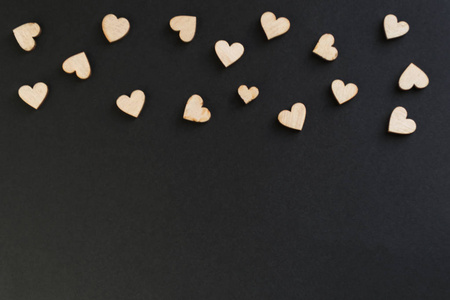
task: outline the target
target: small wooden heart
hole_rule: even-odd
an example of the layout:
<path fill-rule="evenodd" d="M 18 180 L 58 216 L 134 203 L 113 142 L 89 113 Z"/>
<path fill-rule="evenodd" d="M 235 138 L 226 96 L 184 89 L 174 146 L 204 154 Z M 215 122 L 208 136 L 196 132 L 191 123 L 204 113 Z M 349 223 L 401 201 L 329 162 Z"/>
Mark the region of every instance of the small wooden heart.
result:
<path fill-rule="evenodd" d="M 81 79 L 85 79 L 89 78 L 91 74 L 91 70 L 89 62 L 85 53 L 81 52 L 66 59 L 63 64 L 62 67 L 65 72 L 70 74 L 75 72 L 77 76 Z"/>
<path fill-rule="evenodd" d="M 252 101 L 257 98 L 259 94 L 259 90 L 257 87 L 253 87 L 249 88 L 245 85 L 241 85 L 238 89 L 238 93 L 242 99 L 245 103 L 246 104 L 250 103 Z"/>
<path fill-rule="evenodd" d="M 282 17 L 277 19 L 275 15 L 271 12 L 265 12 L 261 17 L 261 24 L 264 31 L 266 35 L 268 40 L 270 40 L 281 35 L 285 34 L 290 28 L 290 21 L 286 18 Z"/>
<path fill-rule="evenodd" d="M 422 89 L 428 86 L 429 82 L 429 79 L 425 72 L 415 65 L 416 64 L 411 63 L 402 74 L 399 80 L 399 87 L 403 90 L 409 90 L 413 88 L 414 86 L 417 88 Z"/>
<path fill-rule="evenodd" d="M 116 103 L 119 109 L 123 111 L 125 113 L 136 118 L 137 118 L 142 110 L 143 107 L 145 102 L 145 95 L 143 91 L 139 90 L 136 90 L 131 93 L 130 97 L 129 97 L 125 95 L 120 96 L 117 100 Z"/>
<path fill-rule="evenodd" d="M 388 39 L 392 39 L 400 37 L 404 35 L 409 31 L 409 27 L 408 23 L 404 21 L 400 22 L 398 22 L 397 16 L 390 14 L 385 17 L 384 22 L 384 27 L 387 40 Z"/>
<path fill-rule="evenodd" d="M 306 115 L 306 108 L 304 104 L 300 103 L 297 103 L 292 106 L 291 111 L 287 110 L 283 110 L 283 111 L 279 113 L 278 118 L 279 122 L 283 125 L 289 128 L 301 131 L 303 127 L 305 121 Z"/>
<path fill-rule="evenodd" d="M 202 123 L 209 121 L 211 117 L 211 114 L 209 110 L 205 107 L 203 107 L 203 99 L 198 95 L 194 95 L 189 98 L 186 105 L 183 117 L 186 121 L 187 120 L 195 122 Z"/>
<path fill-rule="evenodd" d="M 342 80 L 337 79 L 332 82 L 332 90 L 335 97 L 339 104 L 342 104 L 350 100 L 356 96 L 358 92 L 358 88 L 355 84 L 351 83 L 350 83 L 346 85 L 345 84 Z"/>
<path fill-rule="evenodd" d="M 217 55 L 224 65 L 226 67 L 227 67 L 234 63 L 242 56 L 244 52 L 244 48 L 242 44 L 238 43 L 234 43 L 230 46 L 227 41 L 221 40 L 215 43 L 215 50 Z"/>
<path fill-rule="evenodd" d="M 26 51 L 30 51 L 34 49 L 36 47 L 36 43 L 33 37 L 37 37 L 41 34 L 41 30 L 40 26 L 36 23 L 26 23 L 14 29 L 13 32 L 16 39 L 21 48 Z"/>
<path fill-rule="evenodd" d="M 333 61 L 337 58 L 338 54 L 338 50 L 334 47 L 333 46 L 335 39 L 333 35 L 329 34 L 324 34 L 319 40 L 315 48 L 314 47 L 313 53 L 314 53 L 328 61 Z"/>
<path fill-rule="evenodd" d="M 118 18 L 113 14 L 107 14 L 103 19 L 102 24 L 102 28 L 105 36 L 110 43 L 112 43 L 121 39 L 129 33 L 130 25 L 129 21 L 125 18 Z"/>
<path fill-rule="evenodd" d="M 187 43 L 192 41 L 195 35 L 197 18 L 194 16 L 175 16 L 177 17 L 173 17 L 170 21 L 170 25 L 171 29 L 175 31 L 179 31 L 179 36 L 182 41 Z"/>
<path fill-rule="evenodd" d="M 394 109 L 391 115 L 388 132 L 398 134 L 404 134 L 404 135 L 413 133 L 416 129 L 416 122 L 411 119 L 407 119 L 407 112 L 405 108 L 399 106 Z"/>
<path fill-rule="evenodd" d="M 33 89 L 31 86 L 25 85 L 19 88 L 18 93 L 21 99 L 26 103 L 32 107 L 37 110 L 43 102 L 47 96 L 48 92 L 48 87 L 45 83 L 39 82 L 33 86 Z"/>

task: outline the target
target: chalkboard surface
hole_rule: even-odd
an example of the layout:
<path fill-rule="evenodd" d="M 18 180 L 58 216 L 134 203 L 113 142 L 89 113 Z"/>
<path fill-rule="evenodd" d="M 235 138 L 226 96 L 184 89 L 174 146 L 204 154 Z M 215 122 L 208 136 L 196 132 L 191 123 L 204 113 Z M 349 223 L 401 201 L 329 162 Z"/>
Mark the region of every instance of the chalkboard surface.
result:
<path fill-rule="evenodd" d="M 371 1 L 323 0 L 279 1 L 257 0 L 235 1 L 117 1 L 91 1 L 0 1 L 0 300 L 287 299 L 450 299 L 450 56 L 450 2 L 445 0 Z M 132 27 L 127 37 L 110 45 L 101 31 L 101 19 L 110 12 L 128 19 Z M 386 133 L 390 114 L 396 106 L 404 106 L 417 124 L 417 131 L 408 137 Z M 412 61 L 430 77 L 430 85 L 424 90 L 401 91 L 398 87 L 399 76 Z M 268 42 L 258 19 L 267 10 L 291 20 L 291 30 L 282 36 Z M 28 53 L 20 49 L 11 30 L 27 22 L 38 22 L 43 30 L 35 50 Z M 182 120 L 185 103 L 192 94 L 200 94 L 213 115 L 207 124 L 197 124 Z M 20 86 L 42 81 L 49 85 L 49 95 L 38 111 L 28 106 L 16 95 Z M 148 98 L 138 120 L 124 114 L 114 105 L 118 96 L 142 89 Z M 278 124 L 277 114 L 300 101 L 308 108 L 303 132 L 293 131 Z M 62 71 L 63 60 L 84 50 L 92 64 L 92 77 L 84 81 Z M 199 18 L 195 40 L 186 45 L 169 26 L 169 20 L 176 15 L 193 15 Z M 214 52 L 215 41 L 242 42 L 246 53 L 226 70 Z M 329 89 L 334 78 L 356 83 L 360 90 L 357 97 L 340 107 Z M 323 33 L 333 33 L 339 53 L 338 60 L 329 63 L 314 55 L 312 50 Z M 412 29 L 402 38 L 386 41 L 382 25 L 384 17 L 391 13 L 408 22 Z M 261 96 L 246 106 L 236 92 L 241 84 L 259 87 Z"/>

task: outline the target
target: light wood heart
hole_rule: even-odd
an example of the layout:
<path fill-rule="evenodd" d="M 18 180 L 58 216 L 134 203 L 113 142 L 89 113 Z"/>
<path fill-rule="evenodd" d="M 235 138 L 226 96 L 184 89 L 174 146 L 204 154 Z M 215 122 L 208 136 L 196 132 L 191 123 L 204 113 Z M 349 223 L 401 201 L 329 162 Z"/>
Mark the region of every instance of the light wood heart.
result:
<path fill-rule="evenodd" d="M 145 102 L 145 95 L 143 91 L 139 90 L 136 90 L 131 93 L 130 97 L 129 97 L 125 95 L 120 96 L 117 100 L 116 103 L 119 109 L 123 111 L 125 113 L 136 118 L 137 118 L 142 110 L 143 107 Z"/>
<path fill-rule="evenodd" d="M 173 17 L 170 21 L 170 25 L 171 29 L 175 31 L 179 31 L 179 36 L 182 41 L 187 43 L 192 41 L 195 35 L 196 29 L 197 18 L 194 16 L 186 16 L 182 15 L 184 16 L 179 16 Z"/>
<path fill-rule="evenodd" d="M 391 115 L 388 131 L 392 133 L 401 134 L 410 134 L 416 131 L 416 122 L 411 119 L 407 119 L 407 112 L 405 108 L 399 106 L 394 109 Z"/>
<path fill-rule="evenodd" d="M 211 114 L 209 110 L 205 107 L 203 107 L 203 99 L 198 95 L 194 95 L 189 98 L 186 105 L 183 117 L 186 121 L 187 120 L 195 122 L 202 123 L 209 121 L 211 117 Z"/>
<path fill-rule="evenodd" d="M 345 84 L 342 80 L 337 79 L 332 82 L 332 90 L 335 97 L 339 104 L 342 104 L 350 100 L 356 96 L 358 92 L 358 88 L 355 84 L 351 83 L 350 83 L 346 85 Z"/>
<path fill-rule="evenodd" d="M 113 14 L 107 14 L 103 19 L 102 24 L 102 28 L 105 36 L 110 43 L 112 43 L 121 39 L 126 36 L 129 31 L 130 27 L 130 23 L 127 19 L 122 17 L 118 18 Z"/>
<path fill-rule="evenodd" d="M 230 46 L 227 41 L 221 40 L 215 43 L 215 50 L 217 55 L 224 65 L 226 67 L 227 67 L 234 63 L 242 56 L 244 52 L 244 48 L 242 44 L 238 43 L 234 43 Z"/>
<path fill-rule="evenodd" d="M 279 122 L 283 125 L 289 128 L 301 131 L 303 128 L 306 116 L 306 108 L 304 104 L 300 103 L 297 103 L 292 106 L 291 111 L 287 110 L 283 110 L 283 111 L 279 113 L 278 118 Z"/>
<path fill-rule="evenodd" d="M 264 31 L 266 35 L 268 40 L 270 40 L 278 36 L 285 34 L 290 28 L 290 21 L 286 18 L 282 17 L 277 19 L 275 15 L 271 12 L 265 12 L 261 17 L 261 24 Z"/>
<path fill-rule="evenodd" d="M 70 57 L 64 61 L 62 67 L 65 72 L 70 74 L 76 72 L 76 75 L 81 79 L 85 79 L 89 78 L 91 74 L 91 70 L 89 62 L 85 53 L 86 52 L 82 52 Z"/>
<path fill-rule="evenodd" d="M 238 89 L 238 93 L 244 102 L 247 104 L 249 103 L 258 97 L 259 93 L 259 89 L 257 87 L 253 87 L 249 88 L 245 85 L 241 85 Z"/>
<path fill-rule="evenodd" d="M 329 34 L 324 34 L 319 40 L 316 46 L 313 51 L 313 53 L 314 53 L 328 61 L 332 61 L 336 59 L 338 55 L 338 51 L 333 45 L 335 41 L 335 39 L 333 35 Z"/>
<path fill-rule="evenodd" d="M 387 40 L 388 39 L 392 39 L 400 37 L 404 35 L 409 31 L 409 27 L 408 23 L 404 21 L 398 22 L 397 16 L 390 14 L 385 17 L 384 22 L 384 27 Z"/>
<path fill-rule="evenodd" d="M 413 88 L 414 86 L 417 88 L 422 89 L 428 86 L 429 82 L 429 79 L 425 72 L 415 65 L 416 64 L 411 63 L 402 74 L 399 80 L 399 87 L 403 90 L 409 90 Z"/>
<path fill-rule="evenodd" d="M 21 48 L 26 51 L 30 51 L 34 49 L 36 47 L 36 43 L 34 39 L 34 37 L 38 37 L 41 33 L 41 29 L 39 25 L 36 23 L 26 23 L 14 29 L 13 32 L 16 39 Z"/>
<path fill-rule="evenodd" d="M 33 89 L 31 86 L 25 85 L 19 88 L 18 93 L 21 99 L 26 103 L 32 107 L 37 110 L 43 102 L 47 96 L 48 92 L 48 87 L 45 83 L 39 82 L 33 86 Z"/>

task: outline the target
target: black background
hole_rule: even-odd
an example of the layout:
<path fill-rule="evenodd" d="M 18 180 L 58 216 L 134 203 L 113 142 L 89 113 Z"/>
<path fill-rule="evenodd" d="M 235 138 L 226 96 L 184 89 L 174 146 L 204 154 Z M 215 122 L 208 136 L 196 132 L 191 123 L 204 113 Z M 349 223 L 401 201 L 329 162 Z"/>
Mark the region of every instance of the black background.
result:
<path fill-rule="evenodd" d="M 448 0 L 366 1 L 329 0 L 305 1 L 174 1 L 109 1 L 2 0 L 0 26 L 0 300 L 212 299 L 450 299 L 450 165 L 449 88 L 450 4 Z M 110 12 L 128 18 L 132 26 L 128 36 L 110 45 L 101 31 L 101 19 Z M 399 91 L 397 78 L 412 61 L 429 75 L 431 84 L 425 90 Z M 397 136 L 386 132 L 391 111 L 401 104 L 419 126 L 411 136 Z M 145 107 L 137 121 L 119 111 L 114 102 L 119 96 L 141 88 L 147 95 Z M 213 115 L 207 124 L 193 124 L 182 119 L 185 103 L 192 94 L 200 94 Z M 33 20 L 43 28 L 35 50 L 28 53 L 19 48 L 11 29 Z M 292 21 L 289 33 L 268 42 L 258 19 L 267 10 Z M 42 81 L 49 85 L 49 96 L 38 111 L 27 106 L 17 95 L 18 87 Z M 61 65 L 65 58 L 85 50 L 92 66 L 92 77 L 84 81 L 63 72 Z M 295 132 L 278 124 L 277 114 L 300 101 L 308 108 L 303 132 Z M 168 26 L 170 18 L 182 14 L 198 16 L 197 36 L 187 45 Z M 244 44 L 245 55 L 226 70 L 214 52 L 214 43 L 221 39 Z M 340 107 L 333 98 L 329 84 L 336 78 L 359 85 L 358 97 Z M 412 30 L 402 38 L 386 41 L 382 25 L 384 17 L 391 12 L 409 23 Z M 326 62 L 311 53 L 321 35 L 328 32 L 335 35 L 339 56 L 335 62 Z M 242 84 L 259 86 L 260 96 L 247 106 L 237 96 L 237 87 Z"/>

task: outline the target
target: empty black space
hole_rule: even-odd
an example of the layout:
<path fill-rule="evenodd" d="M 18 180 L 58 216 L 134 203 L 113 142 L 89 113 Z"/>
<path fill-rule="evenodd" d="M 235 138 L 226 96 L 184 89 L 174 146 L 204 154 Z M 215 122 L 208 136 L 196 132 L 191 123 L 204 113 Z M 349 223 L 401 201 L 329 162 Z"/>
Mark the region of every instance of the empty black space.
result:
<path fill-rule="evenodd" d="M 450 299 L 450 56 L 450 2 L 446 0 L 298 0 L 118 1 L 0 0 L 0 300 L 10 300 L 287 299 Z M 110 45 L 102 33 L 101 20 L 109 12 L 129 19 L 132 29 L 124 39 Z M 400 91 L 397 79 L 411 61 L 426 71 L 431 83 L 425 90 Z M 390 115 L 396 106 L 404 106 L 417 124 L 417 131 L 408 137 L 386 133 Z M 28 53 L 19 48 L 11 30 L 26 22 L 38 22 L 43 30 L 35 50 Z M 192 94 L 200 94 L 213 115 L 207 124 L 195 124 L 182 119 L 185 103 Z M 308 115 L 302 133 L 280 126 L 276 115 L 297 102 L 305 103 Z M 138 120 L 123 114 L 115 105 L 117 97 L 141 88 L 148 98 Z M 291 29 L 284 35 L 267 42 L 259 18 L 267 10 L 291 20 Z M 169 27 L 169 19 L 181 14 L 198 16 L 197 34 L 192 42 L 185 45 Z M 38 111 L 28 106 L 16 94 L 20 86 L 43 81 L 49 85 L 49 95 Z M 65 59 L 84 50 L 92 64 L 92 76 L 86 81 L 63 72 L 61 65 Z M 215 41 L 241 42 L 246 50 L 241 60 L 225 69 L 214 52 Z M 330 91 L 331 82 L 336 78 L 359 85 L 359 96 L 340 107 Z M 335 62 L 326 62 L 311 52 L 323 33 L 333 33 L 340 56 Z M 391 12 L 410 24 L 410 32 L 403 37 L 387 41 L 384 35 L 383 18 Z M 236 93 L 240 84 L 259 87 L 261 96 L 246 106 Z"/>

